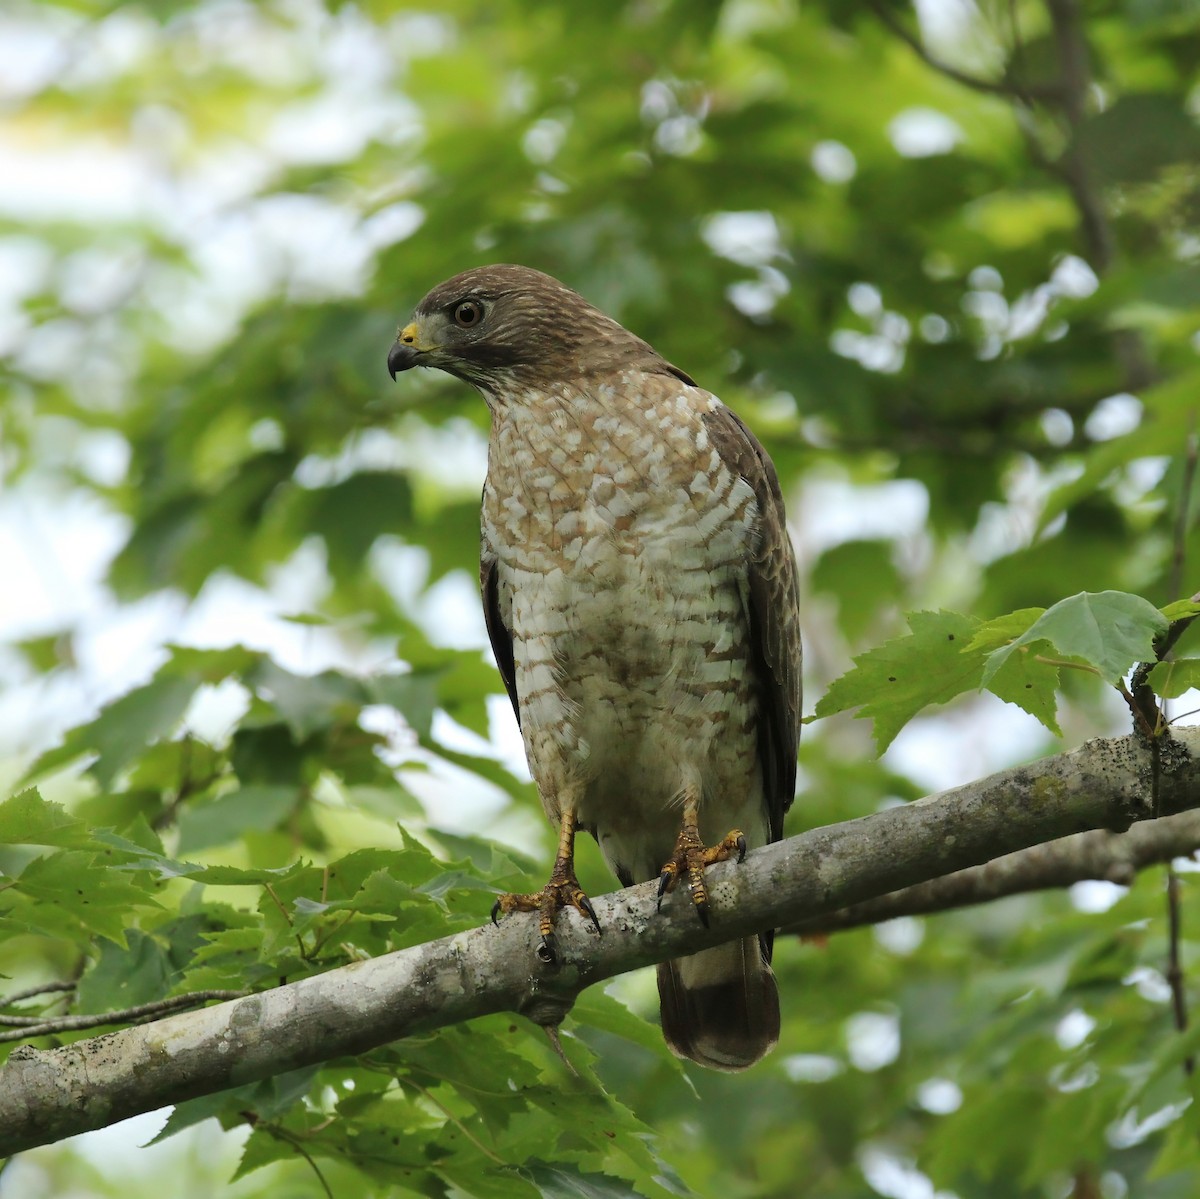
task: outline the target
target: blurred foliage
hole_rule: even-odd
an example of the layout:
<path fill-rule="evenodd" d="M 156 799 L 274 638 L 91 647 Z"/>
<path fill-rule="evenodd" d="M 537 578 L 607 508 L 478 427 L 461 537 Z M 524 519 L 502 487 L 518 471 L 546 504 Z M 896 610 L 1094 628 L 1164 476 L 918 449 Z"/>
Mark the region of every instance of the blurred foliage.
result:
<path fill-rule="evenodd" d="M 1014 758 L 1127 727 L 1104 696 L 1163 627 L 1159 609 L 1197 590 L 1200 268 L 1200 10 L 1189 0 L 1024 0 L 909 6 L 890 0 L 617 0 L 613 4 L 485 3 L 13 0 L 0 19 L 0 461 L 6 493 L 65 522 L 76 500 L 120 533 L 104 565 L 112 621 L 137 625 L 159 600 L 221 627 L 156 646 L 155 668 L 129 678 L 82 614 L 21 627 L 0 648 L 11 687 L 34 703 L 70 696 L 33 744 L 11 746 L 0 818 L 0 977 L 9 996 L 57 979 L 75 986 L 0 1005 L 0 1015 L 103 1011 L 201 988 L 264 986 L 482 922 L 496 890 L 537 884 L 550 858 L 532 791 L 488 744 L 498 680 L 457 600 L 474 586 L 486 411 L 472 393 L 442 377 L 387 381 L 384 358 L 397 325 L 431 284 L 476 263 L 517 260 L 553 273 L 613 313 L 746 416 L 778 463 L 803 560 L 809 695 L 827 695 L 806 732 L 791 830 L 862 814 L 925 789 L 911 753 L 875 760 L 866 714 L 883 746 L 913 719 L 952 757 L 987 770 Z M 25 1155 L 0 1172 L 0 1195 L 215 1193 L 235 1195 L 754 1196 L 1192 1197 L 1200 1188 L 1195 1081 L 1179 1067 L 1198 1039 L 1173 1032 L 1161 877 L 1154 871 L 1101 905 L 1052 894 L 776 948 L 785 1015 L 781 1048 L 747 1076 L 685 1070 L 662 1047 L 645 976 L 583 998 L 564 1031 L 575 1078 L 525 1023 L 497 1017 L 177 1107 L 154 1149 L 112 1171 L 68 1144 Z M 1192 636 L 1150 683 L 1175 698 L 1199 679 Z M 1194 976 L 1198 949 L 1186 886 L 1183 967 Z M 584 886 L 612 886 L 595 853 L 582 855 Z M 230 596 L 270 607 L 274 640 Z M 981 683 L 1031 715 L 977 697 Z"/>

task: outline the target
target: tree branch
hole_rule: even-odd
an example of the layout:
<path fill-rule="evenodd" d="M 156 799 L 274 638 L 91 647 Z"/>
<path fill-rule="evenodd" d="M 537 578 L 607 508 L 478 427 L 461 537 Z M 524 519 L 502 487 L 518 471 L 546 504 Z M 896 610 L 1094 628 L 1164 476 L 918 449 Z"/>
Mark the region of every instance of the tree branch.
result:
<path fill-rule="evenodd" d="M 1024 765 L 917 802 L 803 834 L 754 852 L 742 864 L 724 863 L 710 869 L 711 928 L 697 922 L 686 894 L 674 893 L 656 913 L 656 881 L 594 900 L 605 935 L 599 938 L 567 912 L 558 931 L 561 967 L 543 967 L 534 956 L 533 918 L 517 917 L 365 962 L 359 962 L 259 994 L 48 1050 L 19 1046 L 0 1070 L 0 1155 L 6 1155 L 163 1106 L 337 1057 L 358 1054 L 401 1037 L 504 1010 L 520 1012 L 544 1026 L 559 1023 L 583 988 L 618 974 L 782 924 L 788 926 L 1034 845 L 1089 829 L 1124 829 L 1151 814 L 1150 753 L 1139 738 L 1092 741 L 1071 752 Z M 1160 756 L 1159 801 L 1165 815 L 1200 806 L 1200 729 L 1184 729 L 1164 744 Z"/>
<path fill-rule="evenodd" d="M 1077 0 L 1047 0 L 1059 69 L 1057 79 L 1045 84 L 1022 80 L 1012 68 L 1021 66 L 1023 48 L 1012 9 L 1013 27 L 1012 61 L 1006 78 L 991 80 L 970 74 L 944 62 L 927 49 L 920 37 L 909 30 L 881 0 L 865 0 L 877 19 L 936 73 L 978 92 L 1006 96 L 1016 103 L 1019 124 L 1034 162 L 1064 183 L 1080 218 L 1080 230 L 1086 256 L 1099 277 L 1108 273 L 1117 257 L 1117 241 L 1094 171 L 1079 148 L 1078 131 L 1087 116 L 1092 76 L 1082 8 Z M 1134 392 L 1156 380 L 1143 337 L 1135 329 L 1119 328 L 1113 330 L 1114 351 L 1125 377 L 1124 387 Z M 1037 102 L 1060 114 L 1068 146 L 1057 160 L 1048 156 L 1030 118 Z"/>
<path fill-rule="evenodd" d="M 1092 79 L 1089 48 L 1084 27 L 1084 14 L 1078 0 L 1047 0 L 1058 59 L 1061 94 L 1061 110 L 1067 126 L 1068 144 L 1059 161 L 1048 164 L 1069 190 L 1079 215 L 1086 255 L 1098 276 L 1103 277 L 1110 271 L 1117 257 L 1117 241 L 1093 167 L 1081 150 L 1078 134 L 1087 116 Z M 1155 376 L 1145 342 L 1139 331 L 1131 328 L 1115 328 L 1113 332 L 1114 349 L 1129 391 L 1136 391 L 1152 382 Z"/>
<path fill-rule="evenodd" d="M 1200 811 L 1191 811 L 1139 823 L 1123 834 L 1101 829 L 1073 835 L 1039 845 L 820 916 L 787 925 L 779 931 L 781 936 L 829 933 L 874 924 L 899 917 L 931 914 L 981 904 L 1012 895 L 1067 887 L 1079 881 L 1100 880 L 1129 885 L 1139 870 L 1193 854 L 1200 846 Z"/>
<path fill-rule="evenodd" d="M 1009 80 L 991 80 L 959 69 L 934 55 L 917 36 L 908 30 L 881 0 L 867 0 L 867 4 L 877 18 L 891 33 L 902 41 L 930 68 L 949 79 L 972 90 L 988 94 L 1002 95 L 1028 103 L 1032 99 L 1061 99 L 1058 85 L 1019 85 Z"/>
<path fill-rule="evenodd" d="M 1088 93 L 1091 83 L 1088 47 L 1082 26 L 1082 17 L 1077 0 L 1047 0 L 1051 18 L 1060 71 L 1062 108 L 1072 140 L 1058 165 L 1060 175 L 1070 190 L 1081 218 L 1083 235 L 1091 263 L 1098 275 L 1105 275 L 1113 263 L 1115 252 L 1115 241 L 1102 198 L 1094 182 L 1090 165 L 1079 152 L 1075 137 L 1087 114 Z"/>
<path fill-rule="evenodd" d="M 140 1021 L 164 1015 L 182 1008 L 198 1006 L 213 1000 L 228 1000 L 243 997 L 249 993 L 244 990 L 215 989 L 178 995 L 122 1009 L 99 1013 L 87 1013 L 48 1017 L 0 1017 L 0 1026 L 11 1026 L 16 1031 L 0 1032 L 0 1043 L 69 1031 L 85 1030 L 106 1025 Z"/>

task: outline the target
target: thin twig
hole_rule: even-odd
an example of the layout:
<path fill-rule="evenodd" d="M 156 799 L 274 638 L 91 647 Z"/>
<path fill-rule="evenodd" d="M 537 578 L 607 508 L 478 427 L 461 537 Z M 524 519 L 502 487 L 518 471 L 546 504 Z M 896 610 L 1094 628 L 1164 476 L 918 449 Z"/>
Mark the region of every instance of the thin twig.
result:
<path fill-rule="evenodd" d="M 1115 257 L 1115 240 L 1100 194 L 1095 186 L 1090 165 L 1079 152 L 1075 135 L 1086 118 L 1091 79 L 1088 48 L 1084 34 L 1077 0 L 1047 0 L 1051 18 L 1060 74 L 1060 103 L 1072 139 L 1058 163 L 1058 171 L 1071 193 L 1082 220 L 1082 228 L 1092 266 L 1100 276 L 1108 272 Z"/>
<path fill-rule="evenodd" d="M 1064 184 L 1078 213 L 1084 255 L 1099 276 L 1107 274 L 1117 257 L 1117 240 L 1091 165 L 1080 149 L 1077 132 L 1087 117 L 1092 82 L 1088 47 L 1080 4 L 1075 0 L 1048 0 L 1059 71 L 1057 83 L 1041 88 L 1026 87 L 1024 94 L 1046 100 L 1057 111 L 1066 148 L 1061 154 L 1050 154 L 1039 134 L 1032 105 L 1027 102 L 1017 106 L 1014 113 L 1032 163 Z M 1157 374 L 1150 361 L 1145 342 L 1137 330 L 1117 327 L 1112 334 L 1114 353 L 1124 376 L 1124 390 L 1136 391 L 1155 381 Z M 1021 65 L 1024 48 L 1014 27 L 1013 62 Z M 1015 98 L 1022 101 L 1021 87 L 1011 89 Z"/>
<path fill-rule="evenodd" d="M 244 1111 L 238 1114 L 253 1128 L 259 1130 L 291 1147 L 305 1160 L 316 1176 L 328 1199 L 336 1199 L 333 1192 L 319 1167 L 312 1156 L 304 1147 L 298 1137 L 288 1131 L 268 1122 L 263 1121 L 253 1111 Z"/>
<path fill-rule="evenodd" d="M 106 1013 L 82 1014 L 59 1017 L 24 1026 L 14 1032 L 0 1033 L 0 1043 L 31 1039 L 36 1037 L 97 1027 L 110 1024 L 138 1023 L 210 1001 L 225 1001 L 241 998 L 250 993 L 244 990 L 213 989 L 168 998 Z"/>
<path fill-rule="evenodd" d="M 181 767 L 181 778 L 174 795 L 166 805 L 158 812 L 150 823 L 153 830 L 159 832 L 174 825 L 180 809 L 192 796 L 209 788 L 220 776 L 220 771 L 210 771 L 202 778 L 194 778 L 191 773 L 193 758 L 194 739 L 186 736 L 181 743 L 180 757 Z"/>
<path fill-rule="evenodd" d="M 1157 712 L 1157 701 L 1149 682 L 1149 675 L 1155 667 L 1168 658 L 1181 636 L 1199 618 L 1200 614 L 1190 614 L 1173 621 L 1165 632 L 1154 639 L 1155 659 L 1138 664 L 1131 676 L 1129 690 L 1144 713 Z M 1164 714 L 1159 713 L 1164 727 L 1168 726 L 1189 713 L 1167 720 Z M 1200 592 L 1190 598 L 1192 603 L 1200 603 Z"/>
<path fill-rule="evenodd" d="M 902 41 L 929 67 L 945 77 L 970 89 L 984 93 L 1005 96 L 1027 102 L 1032 98 L 1045 99 L 1059 99 L 1059 91 L 1056 85 L 1040 85 L 1032 87 L 1003 80 L 993 80 L 981 77 L 957 68 L 932 54 L 920 39 L 906 28 L 892 13 L 881 0 L 867 0 L 868 6 L 879 20 L 893 34 Z"/>
<path fill-rule="evenodd" d="M 425 1087 L 411 1079 L 406 1079 L 404 1085 L 412 1086 L 426 1098 L 429 1102 L 440 1110 L 479 1151 L 499 1165 L 504 1166 L 509 1164 L 491 1149 L 480 1141 L 454 1113 Z"/>
<path fill-rule="evenodd" d="M 1177 874 L 1172 865 L 1168 864 L 1166 874 L 1166 889 L 1169 926 L 1169 941 L 1167 979 L 1171 990 L 1173 1015 L 1177 1031 L 1181 1034 L 1187 1031 L 1189 1023 L 1186 995 L 1186 981 L 1181 964 L 1180 945 L 1182 920 L 1179 898 L 1179 882 Z M 1186 1075 L 1193 1075 L 1195 1068 L 1195 1056 L 1189 1055 L 1181 1062 Z"/>
<path fill-rule="evenodd" d="M 26 999 L 37 997 L 44 994 L 73 991 L 77 984 L 72 981 L 55 981 L 37 985 L 22 991 L 0 999 L 0 1007 L 9 1006 Z"/>
<path fill-rule="evenodd" d="M 291 916 L 286 907 L 279 898 L 271 884 L 267 881 L 263 885 L 266 892 L 273 902 L 285 920 L 289 927 L 293 927 L 294 923 Z"/>
<path fill-rule="evenodd" d="M 1137 730 L 1153 744 L 1163 728 L 1162 716 L 1153 693 L 1147 686 L 1130 690 L 1122 680 L 1117 683 L 1116 688 L 1129 708 Z M 1155 797 L 1154 811 L 1156 816 L 1160 814 Z"/>
<path fill-rule="evenodd" d="M 342 914 L 340 918 L 333 922 L 327 931 L 314 937 L 313 945 L 309 955 L 310 959 L 315 959 L 322 949 L 342 931 L 358 914 L 357 910 L 351 909 Z"/>
<path fill-rule="evenodd" d="M 263 883 L 264 888 L 290 928 L 294 928 L 294 922 L 290 914 L 270 883 Z M 298 947 L 298 952 L 301 960 L 307 962 L 311 960 L 312 955 L 306 947 L 301 934 L 295 932 L 294 937 Z"/>

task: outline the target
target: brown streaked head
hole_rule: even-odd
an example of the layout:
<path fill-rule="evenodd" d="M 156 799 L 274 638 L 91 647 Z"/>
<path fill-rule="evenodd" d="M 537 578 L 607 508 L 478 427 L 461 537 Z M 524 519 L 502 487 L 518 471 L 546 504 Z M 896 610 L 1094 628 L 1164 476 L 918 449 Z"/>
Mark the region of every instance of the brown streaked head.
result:
<path fill-rule="evenodd" d="M 664 361 L 654 349 L 553 277 L 521 265 L 501 264 L 468 270 L 435 287 L 420 301 L 410 321 L 400 331 L 388 355 L 388 369 L 392 376 L 416 366 L 437 368 L 473 384 L 487 396 L 501 397 L 510 389 L 545 386 L 604 371 L 627 369 L 672 373 L 690 383 L 690 379 Z"/>

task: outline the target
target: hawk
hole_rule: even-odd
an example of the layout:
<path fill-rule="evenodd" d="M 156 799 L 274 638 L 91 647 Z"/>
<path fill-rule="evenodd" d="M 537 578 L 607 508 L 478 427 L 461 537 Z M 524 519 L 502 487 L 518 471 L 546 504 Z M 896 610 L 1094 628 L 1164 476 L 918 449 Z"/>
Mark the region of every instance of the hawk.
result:
<path fill-rule="evenodd" d="M 709 920 L 704 866 L 778 839 L 795 787 L 801 696 L 797 571 L 777 475 L 767 452 L 735 414 L 647 344 L 555 279 L 525 266 L 496 265 L 465 271 L 429 291 L 387 355 L 391 376 L 416 366 L 438 368 L 477 387 L 490 409 L 491 429 L 482 508 L 481 591 L 492 648 L 521 729 L 529 766 L 547 817 L 560 830 L 559 848 L 550 881 L 535 895 L 502 895 L 492 913 L 537 910 L 542 960 L 555 961 L 554 922 L 561 907 L 574 906 L 599 928 L 592 906 L 576 879 L 572 853 L 578 829 L 591 833 L 622 885 L 658 878 L 660 898 L 683 877 L 700 919 Z M 780 1016 L 768 932 L 658 966 L 663 1032 L 674 1053 L 718 1070 L 742 1070 L 760 1059 L 778 1040 Z"/>

